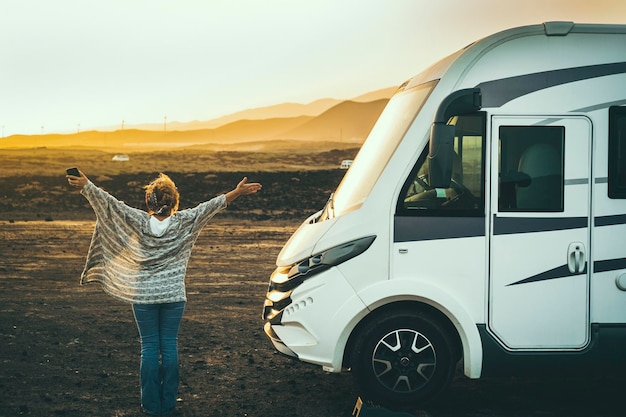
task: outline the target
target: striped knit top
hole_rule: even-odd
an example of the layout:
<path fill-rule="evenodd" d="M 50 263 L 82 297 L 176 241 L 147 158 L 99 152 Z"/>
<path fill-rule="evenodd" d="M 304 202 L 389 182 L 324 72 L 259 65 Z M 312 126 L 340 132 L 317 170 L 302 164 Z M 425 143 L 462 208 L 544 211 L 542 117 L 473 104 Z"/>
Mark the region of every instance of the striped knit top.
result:
<path fill-rule="evenodd" d="M 81 284 L 96 282 L 100 284 L 105 292 L 121 300 L 136 304 L 153 304 L 186 301 L 185 276 L 188 262 L 192 249 L 201 230 L 215 214 L 227 206 L 225 195 L 221 195 L 190 209 L 182 210 L 173 214 L 165 232 L 158 236 L 152 232 L 149 221 L 150 216 L 147 212 L 128 206 L 89 181 L 83 188 L 81 192 L 90 203 L 96 215 L 96 223 L 84 270 L 81 277 Z"/>

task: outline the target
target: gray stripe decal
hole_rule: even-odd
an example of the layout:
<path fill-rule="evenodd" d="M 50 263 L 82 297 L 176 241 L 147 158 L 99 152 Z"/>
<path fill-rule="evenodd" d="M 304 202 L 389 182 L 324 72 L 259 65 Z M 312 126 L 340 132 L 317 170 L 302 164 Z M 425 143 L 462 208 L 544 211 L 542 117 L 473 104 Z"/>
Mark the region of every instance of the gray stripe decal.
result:
<path fill-rule="evenodd" d="M 579 275 L 579 273 L 575 275 L 571 273 L 566 265 L 563 265 L 558 267 L 541 273 L 507 285 L 510 286 L 543 281 Z M 620 258 L 618 259 L 614 259 L 598 261 L 594 262 L 593 271 L 595 273 L 608 272 L 626 269 L 626 258 Z M 586 269 L 581 274 L 586 274 Z"/>
<path fill-rule="evenodd" d="M 620 258 L 618 259 L 614 259 L 598 261 L 594 262 L 594 273 L 597 273 L 617 270 L 626 269 L 626 258 Z"/>
<path fill-rule="evenodd" d="M 499 235 L 521 233 L 526 233 L 550 231 L 564 230 L 580 228 L 585 228 L 588 224 L 588 217 L 582 217 L 546 218 L 537 218 L 499 217 L 494 214 L 494 235 Z"/>
<path fill-rule="evenodd" d="M 582 184 L 587 185 L 589 180 L 587 179 L 589 178 L 580 178 L 576 179 L 566 179 L 564 180 L 564 184 L 565 186 L 570 185 L 580 185 Z"/>
<path fill-rule="evenodd" d="M 419 216 L 396 216 L 394 223 L 394 242 L 401 242 L 420 241 L 440 239 L 475 237 L 485 237 L 485 217 L 441 217 Z"/>
<path fill-rule="evenodd" d="M 483 217 L 442 217 L 420 216 L 396 216 L 394 220 L 394 242 L 403 242 L 458 238 L 477 237 L 485 236 L 485 226 Z M 494 235 L 498 235 L 566 230 L 588 227 L 588 217 L 540 218 L 498 217 L 494 214 Z M 594 226 L 606 226 L 626 224 L 626 214 L 624 215 L 603 216 L 594 218 Z"/>
<path fill-rule="evenodd" d="M 594 220 L 594 226 L 602 226 L 621 225 L 626 224 L 626 214 L 624 215 L 617 215 L 597 217 Z"/>
<path fill-rule="evenodd" d="M 617 62 L 619 63 L 604 64 L 555 70 L 529 74 L 489 81 L 481 83 L 476 86 L 481 89 L 482 101 L 482 107 L 500 107 L 508 102 L 524 95 L 544 89 L 577 81 L 622 73 L 626 73 L 626 62 Z"/>
<path fill-rule="evenodd" d="M 574 276 L 568 269 L 567 265 L 563 265 L 558 267 L 541 273 L 524 279 L 507 285 L 508 286 L 518 285 L 523 284 L 544 281 L 567 277 Z M 576 274 L 577 275 L 586 274 L 586 266 L 585 269 L 582 273 Z"/>

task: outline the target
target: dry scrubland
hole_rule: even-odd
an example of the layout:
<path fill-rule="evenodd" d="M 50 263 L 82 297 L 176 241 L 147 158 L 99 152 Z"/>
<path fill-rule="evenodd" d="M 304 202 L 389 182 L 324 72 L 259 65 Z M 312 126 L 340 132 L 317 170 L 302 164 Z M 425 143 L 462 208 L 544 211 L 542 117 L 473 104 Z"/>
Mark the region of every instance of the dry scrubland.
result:
<path fill-rule="evenodd" d="M 60 148 L 0 149 L 0 159 L 2 167 L 0 171 L 0 178 L 15 177 L 50 176 L 63 175 L 66 167 L 79 166 L 88 173 L 111 176 L 111 175 L 162 172 L 178 172 L 185 173 L 238 171 L 267 172 L 301 171 L 337 169 L 342 159 L 352 159 L 358 151 L 359 145 L 352 144 L 344 149 L 322 147 L 314 148 L 305 144 L 294 144 L 295 149 L 283 148 L 267 151 L 212 151 L 197 147 L 146 152 L 129 152 L 130 160 L 125 162 L 111 161 L 116 152 L 90 149 Z"/>
<path fill-rule="evenodd" d="M 319 153 L 297 152 L 211 152 L 194 150 L 176 150 L 147 153 L 130 153 L 130 160 L 126 162 L 112 162 L 113 153 L 90 150 L 40 149 L 23 150 L 0 150 L 3 169 L 0 173 L 0 220 L 37 220 L 92 219 L 93 215 L 84 198 L 68 187 L 64 176 L 66 167 L 78 166 L 97 184 L 132 206 L 143 208 L 143 187 L 161 171 L 173 177 L 181 193 L 181 208 L 190 207 L 213 196 L 229 190 L 245 175 L 251 180 L 263 183 L 263 191 L 252 199 L 240 199 L 223 216 L 257 219 L 269 219 L 300 220 L 321 208 L 331 192 L 336 188 L 345 172 L 337 168 L 342 160 L 353 158 L 358 149 L 334 150 Z"/>

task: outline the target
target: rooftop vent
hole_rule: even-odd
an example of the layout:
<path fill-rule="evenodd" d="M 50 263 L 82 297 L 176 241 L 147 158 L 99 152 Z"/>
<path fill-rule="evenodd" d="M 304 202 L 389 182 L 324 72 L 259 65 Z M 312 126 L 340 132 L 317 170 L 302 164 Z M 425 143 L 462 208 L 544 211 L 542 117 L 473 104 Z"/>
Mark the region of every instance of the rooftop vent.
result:
<path fill-rule="evenodd" d="M 545 32 L 547 36 L 565 36 L 571 31 L 574 26 L 574 22 L 568 21 L 555 21 L 551 22 L 545 22 L 544 24 Z"/>

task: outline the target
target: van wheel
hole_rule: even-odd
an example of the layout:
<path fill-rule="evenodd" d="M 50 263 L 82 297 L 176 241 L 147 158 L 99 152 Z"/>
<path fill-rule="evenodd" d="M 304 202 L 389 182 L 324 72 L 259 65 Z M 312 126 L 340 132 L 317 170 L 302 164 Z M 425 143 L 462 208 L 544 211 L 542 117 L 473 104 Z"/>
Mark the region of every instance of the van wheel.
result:
<path fill-rule="evenodd" d="M 365 399 L 390 408 L 400 408 L 430 402 L 447 389 L 454 374 L 456 365 L 455 351 L 450 334 L 434 319 L 422 313 L 404 310 L 377 317 L 364 330 L 356 340 L 352 368 L 360 393 Z"/>

